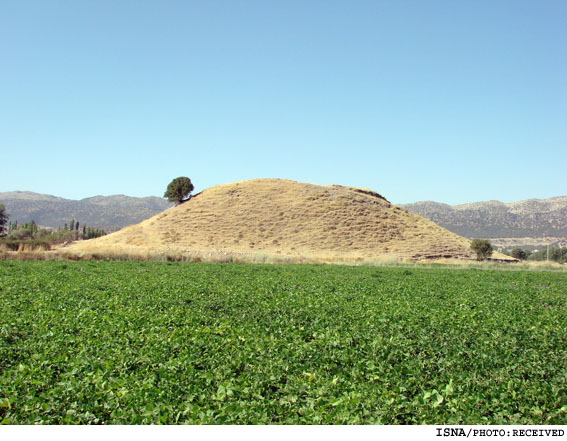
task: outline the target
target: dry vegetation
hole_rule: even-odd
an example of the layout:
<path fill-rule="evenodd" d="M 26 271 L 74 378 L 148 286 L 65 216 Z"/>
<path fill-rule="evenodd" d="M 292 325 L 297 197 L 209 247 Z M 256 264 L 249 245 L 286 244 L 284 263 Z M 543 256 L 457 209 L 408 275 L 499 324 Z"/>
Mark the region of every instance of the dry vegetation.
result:
<path fill-rule="evenodd" d="M 167 210 L 139 224 L 127 227 L 117 232 L 101 238 L 76 243 L 58 252 L 68 255 L 87 256 L 97 254 L 108 256 L 130 256 L 143 259 L 169 255 L 174 260 L 301 262 L 411 261 L 448 258 L 467 259 L 475 258 L 469 248 L 469 241 L 450 232 L 427 220 L 393 205 L 381 196 L 372 191 L 340 186 L 320 186 L 279 179 L 257 179 L 212 187 L 195 196 L 185 203 Z"/>

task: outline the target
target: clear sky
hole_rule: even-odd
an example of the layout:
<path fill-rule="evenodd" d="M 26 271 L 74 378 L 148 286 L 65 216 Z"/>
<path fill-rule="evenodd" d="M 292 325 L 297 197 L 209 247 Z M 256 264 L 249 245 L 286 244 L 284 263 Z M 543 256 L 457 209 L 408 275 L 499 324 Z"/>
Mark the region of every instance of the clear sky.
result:
<path fill-rule="evenodd" d="M 100 0 L 92 1 L 22 0 L 0 2 L 0 191 L 27 190 L 75 199 L 96 195 L 162 196 L 168 183 L 177 176 L 190 176 L 197 191 L 214 185 L 261 177 L 278 177 L 319 184 L 337 184 L 371 188 L 395 203 L 434 200 L 451 204 L 494 199 L 509 201 L 567 195 L 567 1 L 537 0 L 416 0 L 184 1 Z"/>

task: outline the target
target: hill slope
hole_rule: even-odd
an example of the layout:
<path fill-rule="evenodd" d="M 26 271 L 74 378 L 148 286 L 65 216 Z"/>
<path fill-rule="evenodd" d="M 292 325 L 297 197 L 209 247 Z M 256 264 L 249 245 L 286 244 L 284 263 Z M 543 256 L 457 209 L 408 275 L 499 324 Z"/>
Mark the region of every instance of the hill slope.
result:
<path fill-rule="evenodd" d="M 367 190 L 338 186 L 320 186 L 279 179 L 256 179 L 209 188 L 183 204 L 169 209 L 137 225 L 130 226 L 110 235 L 93 240 L 74 244 L 70 249 L 77 251 L 107 251 L 170 252 L 218 251 L 242 253 L 258 252 L 291 256 L 300 254 L 330 258 L 367 259 L 376 258 L 409 259 L 448 257 L 472 258 L 468 241 L 427 220 L 393 205 L 377 193 Z"/>
<path fill-rule="evenodd" d="M 498 201 L 478 202 L 452 206 L 435 202 L 420 202 L 402 206 L 407 210 L 429 219 L 455 233 L 470 238 L 567 238 L 567 195 L 543 200 L 535 199 L 510 203 L 503 203 Z"/>
<path fill-rule="evenodd" d="M 98 196 L 77 200 L 70 200 L 54 196 L 22 191 L 0 193 L 0 203 L 5 205 L 11 221 L 17 221 L 23 223 L 33 220 L 39 225 L 56 228 L 70 222 L 71 219 L 75 219 L 84 224 L 109 230 L 114 230 L 140 222 L 172 206 L 165 199 L 154 197 L 137 198 L 122 195 L 106 196 Z"/>

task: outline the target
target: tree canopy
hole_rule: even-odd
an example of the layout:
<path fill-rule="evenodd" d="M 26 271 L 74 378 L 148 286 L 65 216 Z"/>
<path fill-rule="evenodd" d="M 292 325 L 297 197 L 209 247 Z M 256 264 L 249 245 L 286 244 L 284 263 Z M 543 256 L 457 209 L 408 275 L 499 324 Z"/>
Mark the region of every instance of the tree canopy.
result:
<path fill-rule="evenodd" d="M 0 234 L 3 234 L 5 227 L 8 222 L 9 217 L 3 204 L 0 204 Z"/>
<path fill-rule="evenodd" d="M 172 180 L 168 186 L 164 194 L 164 198 L 167 198 L 169 202 L 174 202 L 178 204 L 184 202 L 186 197 L 195 189 L 191 181 L 188 177 L 179 177 Z"/>
<path fill-rule="evenodd" d="M 520 248 L 516 248 L 511 251 L 510 255 L 515 258 L 521 260 L 525 260 L 529 257 L 531 253 L 530 252 Z"/>
<path fill-rule="evenodd" d="M 493 249 L 489 241 L 485 239 L 474 239 L 471 243 L 471 249 L 476 253 L 479 260 L 484 260 L 491 256 L 493 252 Z"/>

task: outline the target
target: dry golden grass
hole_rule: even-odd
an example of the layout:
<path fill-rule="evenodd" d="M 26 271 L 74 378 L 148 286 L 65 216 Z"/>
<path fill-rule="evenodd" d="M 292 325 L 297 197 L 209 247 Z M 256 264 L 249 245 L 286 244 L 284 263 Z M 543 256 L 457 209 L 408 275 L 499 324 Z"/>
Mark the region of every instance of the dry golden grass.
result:
<path fill-rule="evenodd" d="M 374 261 L 411 261 L 449 258 L 466 259 L 475 258 L 470 249 L 470 241 L 454 234 L 436 224 L 393 205 L 376 193 L 367 190 L 338 186 L 322 186 L 277 179 L 256 179 L 212 187 L 195 196 L 185 203 L 167 210 L 145 221 L 100 238 L 76 243 L 64 249 L 65 253 L 84 254 L 103 253 L 110 255 L 155 256 L 178 255 L 182 261 L 184 256 L 205 256 L 205 260 L 230 257 L 239 261 L 262 260 L 264 255 L 267 261 L 353 262 Z"/>

